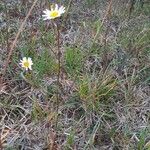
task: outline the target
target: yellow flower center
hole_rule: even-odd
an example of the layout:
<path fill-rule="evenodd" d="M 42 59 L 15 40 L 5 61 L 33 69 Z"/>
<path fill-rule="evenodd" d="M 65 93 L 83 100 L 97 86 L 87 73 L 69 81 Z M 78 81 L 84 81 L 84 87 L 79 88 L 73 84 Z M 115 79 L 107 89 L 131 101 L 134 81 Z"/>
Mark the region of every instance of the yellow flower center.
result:
<path fill-rule="evenodd" d="M 24 63 L 24 67 L 27 67 L 28 69 L 29 65 L 29 62 L 27 61 L 25 62 Z"/>
<path fill-rule="evenodd" d="M 58 11 L 53 11 L 51 12 L 50 13 L 50 17 L 55 18 L 59 16 L 59 15 Z"/>

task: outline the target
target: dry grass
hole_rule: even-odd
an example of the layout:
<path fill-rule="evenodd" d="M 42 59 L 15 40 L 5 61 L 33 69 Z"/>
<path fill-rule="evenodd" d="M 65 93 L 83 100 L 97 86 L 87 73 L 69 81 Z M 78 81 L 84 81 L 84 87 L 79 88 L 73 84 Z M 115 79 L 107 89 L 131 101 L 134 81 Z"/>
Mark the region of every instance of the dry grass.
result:
<path fill-rule="evenodd" d="M 63 5 L 67 7 L 69 2 L 68 13 L 58 21 L 62 24 L 60 39 L 62 56 L 61 57 L 61 69 L 58 89 L 57 80 L 58 66 L 56 58 L 57 42 L 56 43 L 55 31 L 50 21 L 44 22 L 41 16 L 44 9 L 49 7 L 48 1 L 38 1 L 31 14 L 26 21 L 25 28 L 21 33 L 15 48 L 13 52 L 11 61 L 7 59 L 21 23 L 26 16 L 33 3 L 32 1 L 16 0 L 6 0 L 0 2 L 1 13 L 0 17 L 1 39 L 0 59 L 1 75 L 5 69 L 7 73 L 3 77 L 3 84 L 0 95 L 0 149 L 9 150 L 94 150 L 150 150 L 150 66 L 150 24 L 149 19 L 150 9 L 150 5 L 149 1 L 122 1 L 112 0 L 114 1 L 93 0 L 71 1 L 65 0 Z M 33 71 L 24 74 L 18 63 L 23 56 L 32 57 L 33 61 Z M 58 113 L 56 110 L 57 96 L 58 90 L 60 92 L 59 107 Z M 3 66 L 5 66 L 6 59 L 9 63 L 9 66 L 3 70 Z M 57 120 L 57 128 L 55 125 Z"/>

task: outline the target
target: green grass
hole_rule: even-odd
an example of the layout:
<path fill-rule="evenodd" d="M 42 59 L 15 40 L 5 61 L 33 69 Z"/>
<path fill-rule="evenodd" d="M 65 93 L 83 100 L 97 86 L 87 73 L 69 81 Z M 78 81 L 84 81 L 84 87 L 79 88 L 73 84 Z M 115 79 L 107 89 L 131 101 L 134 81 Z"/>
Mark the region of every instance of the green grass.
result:
<path fill-rule="evenodd" d="M 65 51 L 66 49 L 64 56 L 65 54 L 65 58 L 64 62 L 65 60 L 66 71 L 72 76 L 76 76 L 76 75 L 81 73 L 83 65 L 84 57 L 82 50 L 81 50 L 78 48 L 74 48 L 66 47 Z"/>

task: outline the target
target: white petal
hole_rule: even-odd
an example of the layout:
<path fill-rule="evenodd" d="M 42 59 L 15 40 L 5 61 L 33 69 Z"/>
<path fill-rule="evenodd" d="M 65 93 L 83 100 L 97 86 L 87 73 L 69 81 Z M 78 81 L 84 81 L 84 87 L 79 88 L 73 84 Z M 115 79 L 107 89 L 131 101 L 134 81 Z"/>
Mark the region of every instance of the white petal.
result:
<path fill-rule="evenodd" d="M 43 20 L 48 20 L 48 18 L 43 18 Z"/>
<path fill-rule="evenodd" d="M 50 12 L 50 10 L 46 9 L 46 12 Z"/>
<path fill-rule="evenodd" d="M 23 57 L 23 61 L 22 62 L 28 61 L 27 60 L 27 58 L 25 57 Z"/>
<path fill-rule="evenodd" d="M 45 9 L 47 10 L 43 11 L 44 15 L 41 16 L 44 16 L 45 14 L 45 16 L 49 15 L 50 11 L 50 10 Z"/>
<path fill-rule="evenodd" d="M 53 19 L 49 16 L 46 16 L 46 17 L 42 19 L 45 20 Z"/>
<path fill-rule="evenodd" d="M 50 9 L 51 7 L 50 11 L 53 11 L 55 9 L 53 4 L 52 6 L 51 4 Z"/>
<path fill-rule="evenodd" d="M 32 67 L 33 63 L 32 60 L 31 62 L 29 62 Z"/>
<path fill-rule="evenodd" d="M 47 11 L 43 11 L 43 13 L 47 14 Z"/>
<path fill-rule="evenodd" d="M 59 11 L 62 15 L 65 11 L 65 9 L 62 5 L 59 9 Z"/>
<path fill-rule="evenodd" d="M 48 17 L 48 15 L 42 15 L 42 17 Z"/>
<path fill-rule="evenodd" d="M 49 15 L 42 15 L 42 16 L 44 20 L 49 17 L 47 16 Z"/>
<path fill-rule="evenodd" d="M 55 9 L 57 12 L 58 8 L 58 5 L 56 3 L 55 5 Z"/>
<path fill-rule="evenodd" d="M 28 61 L 30 67 L 31 66 L 33 65 L 32 61 Z"/>
<path fill-rule="evenodd" d="M 65 9 L 66 8 L 62 6 L 58 9 L 64 11 Z"/>
<path fill-rule="evenodd" d="M 28 61 L 31 62 L 32 62 L 32 60 L 29 56 L 28 58 Z"/>
<path fill-rule="evenodd" d="M 31 70 L 32 70 L 32 67 L 31 66 L 27 67 Z"/>

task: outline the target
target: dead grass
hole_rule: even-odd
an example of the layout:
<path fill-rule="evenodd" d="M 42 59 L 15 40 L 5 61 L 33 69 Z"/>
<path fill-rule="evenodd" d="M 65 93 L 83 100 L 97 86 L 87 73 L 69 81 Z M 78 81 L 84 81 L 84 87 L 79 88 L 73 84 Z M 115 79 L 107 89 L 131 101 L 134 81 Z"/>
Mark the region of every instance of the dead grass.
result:
<path fill-rule="evenodd" d="M 24 30 L 21 34 L 4 77 L 3 84 L 0 95 L 0 149 L 9 150 L 55 150 L 59 149 L 70 150 L 139 150 L 150 150 L 150 143 L 150 64 L 150 47 L 149 43 L 150 37 L 150 29 L 149 14 L 150 4 L 145 0 L 142 7 L 141 2 L 132 3 L 132 1 L 112 1 L 112 7 L 108 1 L 85 0 L 83 1 L 72 1 L 65 19 L 59 19 L 63 22 L 61 32 L 61 45 L 60 49 L 62 53 L 61 64 L 60 84 L 58 89 L 57 84 L 57 76 L 58 68 L 55 56 L 57 47 L 54 29 L 49 21 L 43 22 L 41 15 L 43 10 L 49 7 L 48 1 L 39 1 L 27 21 Z M 10 49 L 18 31 L 20 24 L 23 21 L 32 5 L 31 1 L 12 1 L 2 1 L 0 6 L 2 10 L 0 23 L 1 35 L 0 66 L 2 71 Z M 23 73 L 18 63 L 23 56 L 32 57 L 34 63 L 32 72 Z M 60 100 L 58 113 L 56 110 L 57 96 L 58 90 L 60 91 Z M 66 7 L 69 1 L 67 0 L 63 2 Z M 55 125 L 57 119 L 57 129 Z"/>

